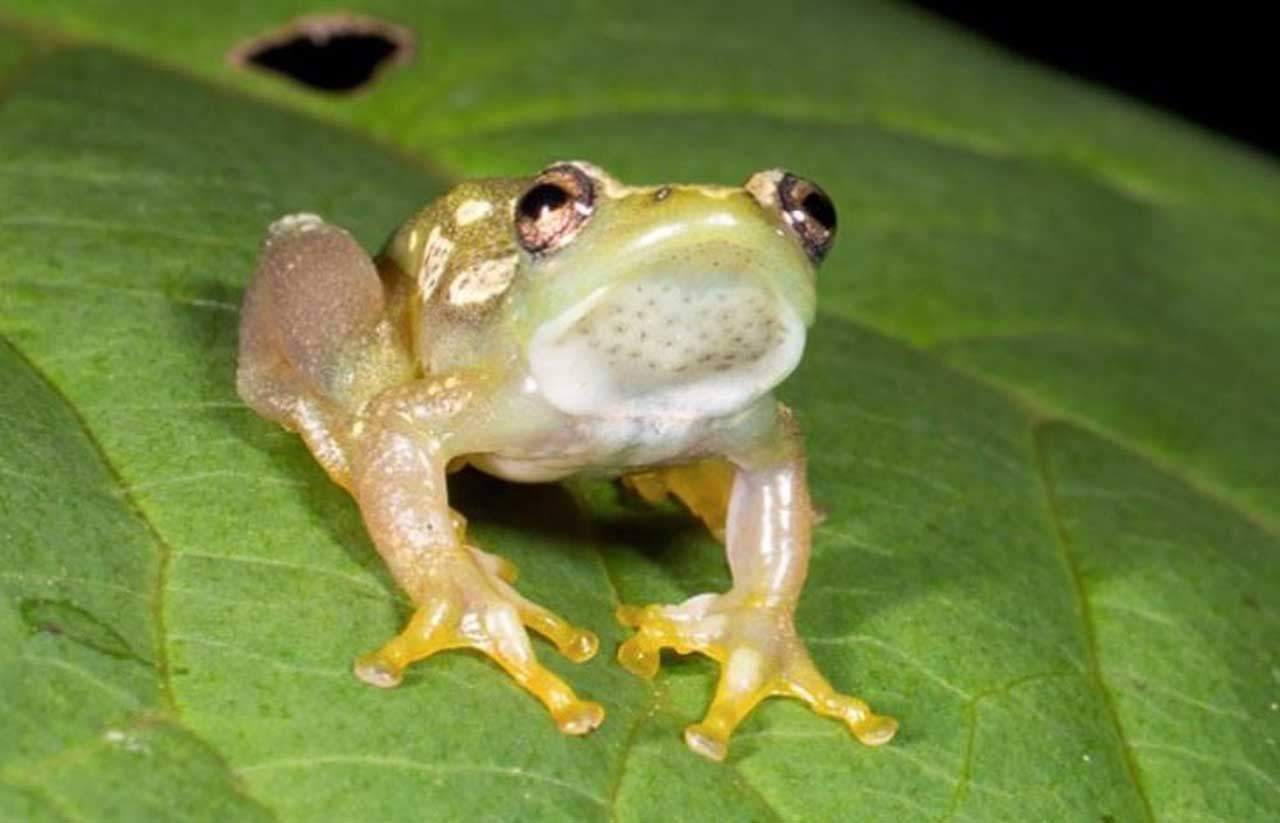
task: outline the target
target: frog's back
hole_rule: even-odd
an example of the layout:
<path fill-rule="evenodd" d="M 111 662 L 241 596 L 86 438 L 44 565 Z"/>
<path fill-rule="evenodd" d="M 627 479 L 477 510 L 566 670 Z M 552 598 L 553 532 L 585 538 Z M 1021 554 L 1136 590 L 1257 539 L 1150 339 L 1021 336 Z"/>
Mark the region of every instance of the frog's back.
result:
<path fill-rule="evenodd" d="M 412 217 L 391 237 L 383 253 L 382 262 L 404 280 L 411 295 L 407 308 L 407 319 L 416 359 L 426 374 L 443 374 L 474 367 L 487 356 L 493 339 L 501 336 L 499 322 L 505 298 L 516 282 L 520 266 L 519 249 L 511 230 L 511 213 L 516 197 L 528 184 L 527 178 L 497 178 L 462 182 Z"/>

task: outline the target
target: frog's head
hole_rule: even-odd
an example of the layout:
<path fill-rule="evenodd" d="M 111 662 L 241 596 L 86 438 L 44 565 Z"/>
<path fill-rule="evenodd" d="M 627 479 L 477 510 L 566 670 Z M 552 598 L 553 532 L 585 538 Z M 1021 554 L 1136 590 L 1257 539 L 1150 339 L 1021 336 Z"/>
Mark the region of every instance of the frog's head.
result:
<path fill-rule="evenodd" d="M 798 364 L 815 310 L 814 272 L 833 243 L 836 221 L 833 203 L 815 183 L 781 170 L 755 172 L 742 187 L 691 185 L 627 187 L 588 163 L 554 164 L 525 186 L 514 202 L 514 223 L 524 271 L 518 292 L 520 336 L 531 371 L 546 399 L 565 412 L 583 414 L 723 415 L 743 407 L 780 383 Z"/>

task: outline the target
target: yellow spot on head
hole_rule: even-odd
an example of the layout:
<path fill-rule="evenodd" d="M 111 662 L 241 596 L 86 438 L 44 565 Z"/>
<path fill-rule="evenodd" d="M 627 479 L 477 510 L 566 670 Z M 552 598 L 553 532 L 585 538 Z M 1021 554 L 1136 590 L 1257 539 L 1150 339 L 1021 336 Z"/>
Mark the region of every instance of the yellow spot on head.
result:
<path fill-rule="evenodd" d="M 429 299 L 439 283 L 454 246 L 453 242 L 445 237 L 439 225 L 435 225 L 428 236 L 418 279 L 420 297 L 423 302 Z"/>
<path fill-rule="evenodd" d="M 472 199 L 464 202 L 456 209 L 454 217 L 456 224 L 461 227 L 488 216 L 493 210 L 493 204 L 486 200 Z"/>
<path fill-rule="evenodd" d="M 476 304 L 485 302 L 505 291 L 514 277 L 518 258 L 514 254 L 492 260 L 486 260 L 471 266 L 459 273 L 450 286 L 448 297 L 450 303 L 459 306 Z"/>

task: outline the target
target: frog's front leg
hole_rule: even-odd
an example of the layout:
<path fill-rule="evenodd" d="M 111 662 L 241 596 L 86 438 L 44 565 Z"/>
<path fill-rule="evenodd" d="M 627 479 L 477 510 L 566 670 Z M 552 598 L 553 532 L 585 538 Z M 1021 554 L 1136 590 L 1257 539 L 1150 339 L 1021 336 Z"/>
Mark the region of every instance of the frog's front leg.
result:
<path fill-rule="evenodd" d="M 702 594 L 676 606 L 620 607 L 618 618 L 638 631 L 619 648 L 619 661 L 635 674 L 648 678 L 657 672 L 662 648 L 671 648 L 680 653 L 700 652 L 721 663 L 721 677 L 713 700 L 704 720 L 685 729 L 686 742 L 694 751 L 716 760 L 724 759 L 733 729 L 762 700 L 773 695 L 799 698 L 820 714 L 840 718 L 865 745 L 885 744 L 897 730 L 896 720 L 872 713 L 865 702 L 836 692 L 814 665 L 794 626 L 794 614 L 808 566 L 812 514 L 806 481 L 802 440 L 787 410 L 781 407 L 762 447 L 759 443 L 727 455 L 737 467 L 727 506 L 726 545 L 734 585 L 726 594 Z"/>
<path fill-rule="evenodd" d="M 354 672 L 362 681 L 383 688 L 397 686 L 407 665 L 447 649 L 470 648 L 487 654 L 547 707 L 562 732 L 584 735 L 602 723 L 604 711 L 598 703 L 580 700 L 568 685 L 537 662 L 525 628 L 530 627 L 555 643 L 562 654 L 577 663 L 591 658 L 598 648 L 597 637 L 524 598 L 510 584 L 514 571 L 503 560 L 462 543 L 460 523 L 448 506 L 446 479 L 448 460 L 446 442 L 466 435 L 452 426 L 446 435 L 431 427 L 436 410 L 462 407 L 472 387 L 455 379 L 444 389 L 418 385 L 392 390 L 356 422 L 352 489 L 372 538 L 399 585 L 409 594 L 417 608 L 403 631 L 376 651 L 357 659 Z"/>

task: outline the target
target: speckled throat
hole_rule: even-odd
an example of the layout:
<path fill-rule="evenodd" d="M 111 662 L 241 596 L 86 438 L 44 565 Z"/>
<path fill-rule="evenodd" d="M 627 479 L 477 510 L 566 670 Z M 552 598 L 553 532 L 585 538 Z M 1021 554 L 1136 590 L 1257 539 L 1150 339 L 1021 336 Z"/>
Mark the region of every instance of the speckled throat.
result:
<path fill-rule="evenodd" d="M 529 347 L 530 367 L 549 402 L 568 413 L 613 415 L 662 414 L 703 416 L 733 413 L 771 389 L 794 369 L 803 353 L 805 325 L 792 308 L 757 277 L 714 272 L 700 275 L 671 274 L 641 278 L 601 289 L 539 330 Z"/>

